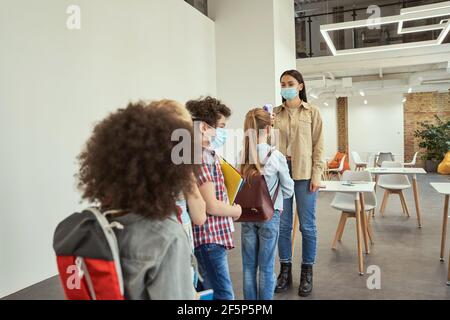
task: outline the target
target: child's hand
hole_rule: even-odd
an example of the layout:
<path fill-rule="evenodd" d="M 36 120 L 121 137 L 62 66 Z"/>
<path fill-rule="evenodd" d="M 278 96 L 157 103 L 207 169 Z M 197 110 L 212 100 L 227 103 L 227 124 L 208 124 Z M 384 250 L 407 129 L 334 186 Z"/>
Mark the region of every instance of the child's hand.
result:
<path fill-rule="evenodd" d="M 233 218 L 234 221 L 238 220 L 240 217 L 242 213 L 242 209 L 240 205 L 238 204 L 233 204 L 233 207 L 237 209 L 238 209 L 238 215 L 234 217 Z"/>

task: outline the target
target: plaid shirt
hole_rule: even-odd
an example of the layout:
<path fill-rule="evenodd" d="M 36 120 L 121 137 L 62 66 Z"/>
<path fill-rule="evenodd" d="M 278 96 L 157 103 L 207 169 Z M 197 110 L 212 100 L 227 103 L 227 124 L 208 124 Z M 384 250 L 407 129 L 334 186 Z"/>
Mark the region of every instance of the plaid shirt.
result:
<path fill-rule="evenodd" d="M 227 249 L 231 249 L 234 248 L 232 233 L 234 229 L 232 217 L 220 217 L 207 214 L 207 220 L 202 226 L 194 225 L 193 229 L 194 237 L 194 245 L 196 248 L 201 245 L 212 243 L 222 245 Z M 203 156 L 203 161 L 198 178 L 198 185 L 200 186 L 207 182 L 213 182 L 214 184 L 217 200 L 222 201 L 228 204 L 229 202 L 225 185 L 224 178 L 221 168 L 219 157 L 211 150 L 205 150 Z"/>

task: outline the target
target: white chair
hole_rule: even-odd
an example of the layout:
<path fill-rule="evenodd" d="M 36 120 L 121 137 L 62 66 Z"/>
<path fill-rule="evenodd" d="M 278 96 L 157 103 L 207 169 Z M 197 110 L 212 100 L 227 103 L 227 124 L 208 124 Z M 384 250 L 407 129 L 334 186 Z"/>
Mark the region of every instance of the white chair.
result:
<path fill-rule="evenodd" d="M 367 162 L 363 162 L 360 157 L 358 153 L 356 151 L 352 151 L 351 153 L 353 161 L 355 165 L 355 171 L 364 170 L 367 166 Z"/>
<path fill-rule="evenodd" d="M 338 168 L 333 168 L 325 169 L 324 172 L 327 177 L 330 178 L 332 174 L 336 174 L 338 176 L 338 180 L 342 179 L 341 178 L 341 172 L 343 171 L 344 167 L 344 166 L 346 155 L 344 155 L 341 159 L 340 163 Z"/>
<path fill-rule="evenodd" d="M 407 175 L 397 174 L 386 174 L 379 177 L 378 182 L 378 186 L 385 190 L 382 203 L 380 209 L 382 216 L 384 216 L 384 212 L 387 204 L 388 198 L 390 194 L 397 194 L 399 195 L 403 211 L 408 217 L 410 216 L 404 196 L 403 190 L 410 188 L 411 186 Z M 402 163 L 389 161 L 385 161 L 382 163 L 382 167 L 403 167 Z"/>
<path fill-rule="evenodd" d="M 351 217 L 355 218 L 355 195 L 347 193 L 336 193 L 331 205 L 335 209 L 341 211 L 341 217 L 339 222 L 334 240 L 331 247 L 335 250 L 337 241 L 341 241 L 347 219 Z M 370 211 L 376 208 L 377 202 L 375 192 L 363 193 L 364 201 L 364 214 L 369 213 L 367 219 L 367 231 L 371 242 L 373 242 L 373 233 L 370 224 Z M 342 181 L 363 181 L 372 182 L 372 175 L 367 171 L 345 171 L 342 176 Z"/>
<path fill-rule="evenodd" d="M 373 152 L 368 152 L 367 155 L 366 162 L 371 166 L 376 167 L 377 153 Z"/>
<path fill-rule="evenodd" d="M 328 163 L 334 158 L 332 157 L 328 156 L 324 158 L 325 167 L 324 168 L 322 172 L 322 180 L 329 180 L 329 177 L 327 173 L 328 165 Z"/>
<path fill-rule="evenodd" d="M 377 157 L 376 164 L 379 167 L 381 167 L 383 162 L 385 161 L 389 161 L 393 162 L 395 160 L 393 154 L 390 152 L 380 152 Z"/>
<path fill-rule="evenodd" d="M 419 152 L 415 152 L 415 153 L 411 162 L 403 163 L 403 166 L 406 167 L 414 167 L 416 165 L 416 161 L 418 153 Z"/>

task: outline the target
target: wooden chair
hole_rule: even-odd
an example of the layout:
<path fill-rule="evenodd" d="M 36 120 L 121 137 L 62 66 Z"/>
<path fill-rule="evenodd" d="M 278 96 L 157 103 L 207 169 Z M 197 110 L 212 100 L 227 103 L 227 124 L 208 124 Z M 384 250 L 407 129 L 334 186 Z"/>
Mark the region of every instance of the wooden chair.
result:
<path fill-rule="evenodd" d="M 335 237 L 332 243 L 332 249 L 336 249 L 336 245 L 338 241 L 341 241 L 345 226 L 348 218 L 355 218 L 355 198 L 353 194 L 345 193 L 336 193 L 331 205 L 335 209 L 341 211 L 341 215 Z M 370 211 L 377 207 L 377 202 L 375 192 L 364 194 L 364 214 L 368 213 L 367 221 L 367 225 L 366 227 L 371 243 L 373 243 L 373 233 L 370 224 Z M 342 181 L 363 181 L 372 182 L 372 175 L 367 171 L 345 171 L 342 176 Z"/>
<path fill-rule="evenodd" d="M 411 188 L 411 185 L 407 176 L 400 174 L 388 174 L 384 175 L 382 174 L 378 180 L 378 186 L 385 190 L 383 200 L 380 208 L 380 212 L 384 217 L 384 212 L 388 201 L 389 195 L 394 194 L 398 194 L 399 196 L 403 211 L 409 218 L 410 215 L 407 206 L 406 201 L 404 197 L 403 190 Z M 384 161 L 381 167 L 403 167 L 402 163 L 388 161 Z"/>
<path fill-rule="evenodd" d="M 344 169 L 344 165 L 346 156 L 345 154 L 341 159 L 340 163 L 338 168 L 329 168 L 324 170 L 324 173 L 326 177 L 330 180 L 332 175 L 337 175 L 339 181 L 341 178 L 341 173 Z"/>
<path fill-rule="evenodd" d="M 380 152 L 377 157 L 376 164 L 379 167 L 381 167 L 383 162 L 385 161 L 389 161 L 393 162 L 395 160 L 393 154 L 390 152 Z"/>
<path fill-rule="evenodd" d="M 403 163 L 403 166 L 406 167 L 415 167 L 416 163 L 416 159 L 417 159 L 418 152 L 415 152 L 415 153 L 412 160 L 410 161 L 412 162 Z"/>
<path fill-rule="evenodd" d="M 363 162 L 360 157 L 358 153 L 356 151 L 352 151 L 351 153 L 353 161 L 355 165 L 355 171 L 363 170 L 366 169 L 367 165 L 367 162 Z"/>

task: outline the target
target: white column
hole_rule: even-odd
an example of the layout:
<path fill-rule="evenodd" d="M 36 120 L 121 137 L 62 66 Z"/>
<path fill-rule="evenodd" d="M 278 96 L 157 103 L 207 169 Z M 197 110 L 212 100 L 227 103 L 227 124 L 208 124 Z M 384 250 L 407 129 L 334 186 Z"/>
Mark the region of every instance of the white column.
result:
<path fill-rule="evenodd" d="M 295 48 L 294 5 L 293 0 L 210 0 L 209 5 L 210 15 L 215 22 L 216 39 L 217 95 L 222 100 L 232 109 L 233 113 L 229 123 L 229 128 L 242 128 L 246 112 L 253 107 L 260 107 L 267 103 L 277 105 L 282 102 L 279 93 L 279 76 L 284 70 L 294 69 L 296 65 Z"/>

